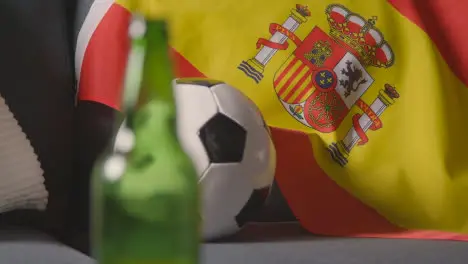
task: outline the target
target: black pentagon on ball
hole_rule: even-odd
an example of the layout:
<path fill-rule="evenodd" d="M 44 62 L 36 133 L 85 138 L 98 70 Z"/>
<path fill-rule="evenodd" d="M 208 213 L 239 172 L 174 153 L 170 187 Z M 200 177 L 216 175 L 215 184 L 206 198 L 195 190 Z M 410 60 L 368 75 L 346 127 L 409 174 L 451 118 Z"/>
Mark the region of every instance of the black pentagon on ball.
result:
<path fill-rule="evenodd" d="M 227 116 L 220 113 L 217 114 L 207 121 L 199 131 L 199 137 L 204 146 L 211 163 L 237 163 L 242 161 L 246 142 L 246 130 L 236 122 Z"/>

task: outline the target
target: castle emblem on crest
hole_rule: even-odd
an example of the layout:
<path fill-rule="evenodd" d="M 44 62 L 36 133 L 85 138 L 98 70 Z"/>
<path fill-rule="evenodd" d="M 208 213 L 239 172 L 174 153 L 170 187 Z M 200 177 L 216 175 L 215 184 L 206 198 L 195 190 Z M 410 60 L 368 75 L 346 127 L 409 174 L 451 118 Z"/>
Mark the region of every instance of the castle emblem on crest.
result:
<path fill-rule="evenodd" d="M 273 86 L 281 103 L 291 116 L 304 125 L 323 133 L 335 132 L 355 105 L 362 113 L 353 115 L 351 127 L 346 135 L 340 140 L 329 145 L 328 149 L 333 159 L 342 166 L 347 165 L 350 152 L 357 145 L 363 145 L 368 142 L 367 131 L 378 130 L 383 126 L 379 116 L 400 96 L 391 84 L 385 84 L 378 92 L 373 102 L 369 105 L 360 98 L 373 85 L 375 80 L 365 68 L 374 67 L 385 69 L 392 66 L 395 58 L 392 49 L 376 26 L 377 16 L 367 20 L 343 6 L 336 4 L 329 5 L 325 12 L 330 28 L 328 34 L 316 25 L 302 40 L 294 34 L 297 29 L 307 22 L 311 14 L 307 6 L 297 4 L 283 24 L 271 23 L 269 29 L 271 35 L 269 39 L 259 38 L 256 44 L 258 52 L 254 57 L 241 63 L 238 67 L 247 76 L 257 83 L 263 82 L 263 74 L 272 58 L 280 51 L 287 50 L 291 42 L 296 48 L 275 73 L 273 80 Z"/>

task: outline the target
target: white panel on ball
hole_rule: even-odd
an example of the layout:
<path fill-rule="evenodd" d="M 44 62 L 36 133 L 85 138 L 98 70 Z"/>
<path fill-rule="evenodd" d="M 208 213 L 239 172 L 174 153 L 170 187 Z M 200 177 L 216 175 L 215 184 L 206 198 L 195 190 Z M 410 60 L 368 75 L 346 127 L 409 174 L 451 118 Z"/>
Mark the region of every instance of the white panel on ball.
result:
<path fill-rule="evenodd" d="M 212 117 L 218 112 L 217 105 L 211 92 L 209 89 L 203 86 L 188 84 L 174 84 L 174 95 L 177 106 L 177 127 L 178 137 L 183 148 L 192 159 L 199 176 L 205 171 L 209 164 L 209 160 L 204 147 L 198 136 L 199 129 Z"/>
<path fill-rule="evenodd" d="M 241 92 L 235 88 L 229 85 L 225 84 L 221 84 L 215 86 L 211 89 L 214 95 L 219 107 L 219 111 L 229 117 L 248 130 L 252 127 L 263 127 L 263 120 L 261 115 L 255 104 L 247 97 Z"/>
<path fill-rule="evenodd" d="M 260 189 L 271 186 L 275 174 L 276 162 L 276 152 L 272 141 L 268 135 L 265 135 L 260 131 L 253 133 L 248 133 L 247 136 L 246 148 L 244 153 L 244 157 L 241 165 L 249 169 L 249 171 L 252 175 L 252 183 L 255 189 Z M 266 131 L 265 129 L 265 133 L 268 134 Z"/>
<path fill-rule="evenodd" d="M 242 93 L 234 87 L 225 84 L 221 84 L 212 88 L 213 93 L 218 104 L 219 111 L 234 120 L 247 130 L 247 136 L 242 165 L 247 168 L 253 182 L 253 186 L 258 189 L 270 186 L 273 180 L 276 162 L 276 153 L 268 131 L 264 125 L 264 121 L 259 110 L 255 104 Z"/>
<path fill-rule="evenodd" d="M 235 218 L 246 204 L 253 190 L 250 172 L 244 167 L 237 163 L 226 163 L 222 164 L 211 164 L 202 177 L 200 183 L 202 194 L 203 239 L 211 239 L 223 235 L 233 233 L 239 229 Z"/>

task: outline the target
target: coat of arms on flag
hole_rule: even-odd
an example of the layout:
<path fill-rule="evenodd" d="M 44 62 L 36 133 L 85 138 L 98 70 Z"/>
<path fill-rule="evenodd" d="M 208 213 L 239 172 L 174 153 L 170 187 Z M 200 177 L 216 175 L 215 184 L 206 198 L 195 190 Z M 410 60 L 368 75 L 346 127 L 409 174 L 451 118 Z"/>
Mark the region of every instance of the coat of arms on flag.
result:
<path fill-rule="evenodd" d="M 238 68 L 257 83 L 263 80 L 263 73 L 269 62 L 278 51 L 285 50 L 289 47 L 288 39 L 297 46 L 292 53 L 275 73 L 273 85 L 279 99 L 286 110 L 291 116 L 304 125 L 323 133 L 329 133 L 335 131 L 341 124 L 350 111 L 352 107 L 357 106 L 363 112 L 353 116 L 351 128 L 343 139 L 329 145 L 328 149 L 333 159 L 342 166 L 347 165 L 349 153 L 355 145 L 363 145 L 368 141 L 366 133 L 369 130 L 377 130 L 383 126 L 379 116 L 400 96 L 392 85 L 386 83 L 370 106 L 360 98 L 372 85 L 375 81 L 365 68 L 370 67 L 388 68 L 392 66 L 395 58 L 391 47 L 385 40 L 383 35 L 375 26 L 377 18 L 373 17 L 367 20 L 343 6 L 337 4 L 329 5 L 325 11 L 330 27 L 329 35 L 317 26 L 312 29 L 306 37 L 302 40 L 294 33 L 302 24 L 306 23 L 310 14 L 309 7 L 297 4 L 283 24 L 270 23 L 270 39 L 259 38 L 257 42 L 258 53 L 252 58 L 241 63 Z"/>
<path fill-rule="evenodd" d="M 365 19 L 341 5 L 335 4 L 328 6 L 325 13 L 330 26 L 329 35 L 316 25 L 302 41 L 295 33 L 296 29 L 305 24 L 310 16 L 309 7 L 297 4 L 283 24 L 271 23 L 269 30 L 272 36 L 268 39 L 260 38 L 257 42 L 258 53 L 252 58 L 241 63 L 238 68 L 257 83 L 261 82 L 263 78 L 263 73 L 269 62 L 278 51 L 285 50 L 290 46 L 288 40 L 296 45 L 295 49 L 276 72 L 274 76 L 273 85 L 280 101 L 288 113 L 302 124 L 323 133 L 329 133 L 334 131 L 340 126 L 352 107 L 357 106 L 363 113 L 352 116 L 352 126 L 345 137 L 338 142 L 330 144 L 328 149 L 334 160 L 344 167 L 347 163 L 349 153 L 355 145 L 363 145 L 368 141 L 366 133 L 369 130 L 376 130 L 382 127 L 380 116 L 399 96 L 394 87 L 388 84 L 381 88 L 374 101 L 369 105 L 360 98 L 373 85 L 374 79 L 365 68 L 370 67 L 388 68 L 394 64 L 394 55 L 390 46 L 385 40 L 383 35 L 375 26 L 377 18 Z"/>

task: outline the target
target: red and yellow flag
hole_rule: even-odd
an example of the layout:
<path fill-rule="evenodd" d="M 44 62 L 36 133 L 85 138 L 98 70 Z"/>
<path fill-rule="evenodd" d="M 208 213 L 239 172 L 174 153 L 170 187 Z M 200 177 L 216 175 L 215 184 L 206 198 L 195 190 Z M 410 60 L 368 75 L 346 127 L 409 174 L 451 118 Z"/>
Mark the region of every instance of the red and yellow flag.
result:
<path fill-rule="evenodd" d="M 178 75 L 182 77 L 208 77 L 223 80 L 237 87 L 258 104 L 273 132 L 278 155 L 277 181 L 295 215 L 307 229 L 318 234 L 337 235 L 468 239 L 454 234 L 412 230 L 440 230 L 468 234 L 468 165 L 464 152 L 468 147 L 468 125 L 464 122 L 468 112 L 468 52 L 464 47 L 468 40 L 463 30 L 468 24 L 468 19 L 459 12 L 468 8 L 468 3 L 455 0 L 399 0 L 279 1 L 273 2 L 265 0 L 247 1 L 197 0 L 197 5 L 168 7 L 172 40 Z M 127 46 L 125 26 L 130 16 L 124 4 L 107 1 L 96 1 L 88 16 L 78 39 L 84 46 L 77 49 L 77 69 L 81 99 L 98 101 L 116 108 L 115 88 L 120 86 Z"/>

